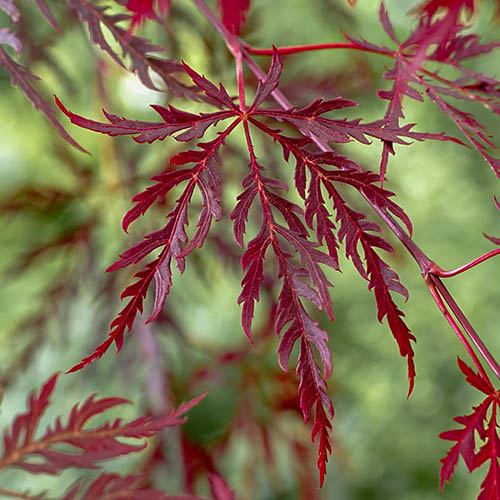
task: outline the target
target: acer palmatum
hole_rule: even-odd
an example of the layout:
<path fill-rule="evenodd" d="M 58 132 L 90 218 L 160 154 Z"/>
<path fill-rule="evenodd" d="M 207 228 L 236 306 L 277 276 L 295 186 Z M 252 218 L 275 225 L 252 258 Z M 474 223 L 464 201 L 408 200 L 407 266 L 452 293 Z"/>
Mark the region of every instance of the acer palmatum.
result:
<path fill-rule="evenodd" d="M 469 355 L 477 373 L 460 360 L 459 365 L 470 385 L 488 396 L 470 415 L 456 419 L 465 429 L 445 432 L 440 437 L 457 442 L 442 461 L 441 486 L 449 479 L 460 455 L 471 472 L 489 460 L 490 465 L 479 498 L 499 498 L 497 412 L 498 396 L 487 370 L 500 377 L 499 365 L 443 282 L 500 254 L 498 247 L 454 270 L 443 270 L 413 241 L 411 220 L 385 185 L 389 172 L 389 161 L 399 147 L 426 140 L 455 142 L 457 148 L 471 146 L 496 177 L 500 176 L 500 161 L 490 134 L 466 104 L 475 104 L 497 115 L 500 109 L 500 81 L 471 69 L 464 63 L 499 48 L 500 42 L 482 42 L 478 35 L 467 32 L 467 24 L 479 5 L 471 0 L 428 0 L 414 9 L 415 28 L 404 38 L 396 33 L 385 5 L 380 3 L 379 18 L 388 40 L 386 45 L 346 35 L 346 42 L 255 49 L 239 37 L 250 13 L 251 1 L 219 1 L 220 19 L 203 0 L 193 0 L 193 4 L 222 38 L 234 59 L 237 96 L 232 96 L 222 84 L 216 84 L 185 63 L 156 57 L 163 48 L 137 35 L 137 30 L 145 20 L 163 21 L 170 10 L 171 1 L 134 0 L 123 3 L 131 15 L 112 13 L 88 0 L 67 0 L 68 7 L 89 30 L 91 41 L 123 67 L 123 55 L 128 57 L 130 70 L 150 89 L 162 88 L 181 98 L 213 109 L 195 113 L 175 106 L 151 106 L 158 115 L 157 121 L 132 120 L 104 111 L 105 121 L 91 120 L 70 110 L 56 97 L 55 102 L 74 125 L 111 136 L 130 136 L 139 144 L 171 139 L 191 145 L 171 157 L 164 171 L 152 177 L 152 184 L 134 197 L 122 224 L 124 230 L 175 191 L 181 194 L 168 210 L 165 224 L 119 255 L 107 271 L 115 271 L 141 263 L 142 267 L 120 297 L 127 302 L 112 322 L 106 339 L 69 371 L 78 371 L 103 356 L 112 345 L 121 351 L 127 331 L 132 330 L 154 281 L 155 291 L 149 322 L 159 319 L 172 286 L 172 264 L 183 273 L 187 257 L 206 243 L 216 222 L 228 221 L 220 202 L 225 181 L 220 169 L 228 140 L 234 133 L 244 137 L 248 169 L 240 174 L 242 188 L 230 213 L 236 243 L 243 248 L 240 303 L 242 331 L 253 345 L 255 307 L 264 292 L 275 289 L 278 296 L 273 309 L 274 328 L 279 337 L 278 364 L 286 372 L 297 345 L 298 403 L 305 421 L 312 420 L 311 438 L 318 443 L 319 482 L 323 484 L 328 458 L 332 451 L 330 436 L 334 411 L 326 383 L 333 372 L 328 333 L 321 328 L 311 309 L 322 311 L 333 322 L 335 308 L 331 296 L 331 270 L 339 272 L 339 252 L 343 252 L 373 293 L 378 321 L 386 323 L 407 365 L 410 396 L 416 376 L 413 345 L 419 332 L 412 332 L 395 297 L 408 298 L 408 292 L 384 256 L 394 250 L 371 213 L 360 212 L 345 196 L 341 186 L 348 186 L 362 198 L 415 261 L 434 300 Z M 361 52 L 386 59 L 388 87 L 377 93 L 386 104 L 384 115 L 373 121 L 363 120 L 361 108 L 356 118 L 347 118 L 346 110 L 358 104 L 345 97 L 316 98 L 306 105 L 294 106 L 279 88 L 284 56 L 320 50 Z M 62 137 L 75 147 L 82 149 L 66 131 L 34 83 L 35 76 L 0 47 L 0 62 L 13 82 L 43 112 Z M 437 131 L 427 132 L 405 121 L 404 107 L 410 99 L 418 103 L 428 98 L 457 128 L 457 138 Z M 281 150 L 286 168 L 294 168 L 293 186 L 266 169 L 266 158 L 256 146 L 256 137 Z M 364 145 L 381 143 L 378 173 L 367 169 L 349 155 L 346 144 L 354 141 Z M 0 43 L 21 52 L 21 41 L 10 27 L 0 31 Z M 14 1 L 4 0 L 0 6 L 16 24 L 20 15 Z M 56 29 L 58 22 L 46 2 L 36 2 L 42 13 Z M 102 480 L 103 488 L 135 481 L 109 477 Z M 271 56 L 266 74 L 254 60 L 253 56 Z M 252 97 L 245 66 L 257 77 L 258 85 Z M 258 230 L 247 235 L 248 220 L 257 213 Z M 197 220 L 195 232 L 187 231 L 190 217 Z M 108 44 L 103 28 L 114 38 L 114 46 Z M 476 454 L 475 432 L 483 442 Z M 500 242 L 496 236 L 486 236 L 495 246 Z M 222 488 L 216 479 L 212 481 L 214 491 Z M 220 129 L 211 137 L 206 137 L 216 125 Z M 299 198 L 286 192 L 293 187 Z"/>

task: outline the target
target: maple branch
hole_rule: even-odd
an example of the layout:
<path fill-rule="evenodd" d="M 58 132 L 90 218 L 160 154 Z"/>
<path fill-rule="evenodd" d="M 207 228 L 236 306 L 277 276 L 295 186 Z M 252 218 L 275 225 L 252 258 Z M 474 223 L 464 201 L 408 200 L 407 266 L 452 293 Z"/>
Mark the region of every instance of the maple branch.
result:
<path fill-rule="evenodd" d="M 494 356 L 490 352 L 469 321 L 449 291 L 441 280 L 437 276 L 431 275 L 431 279 L 441 295 L 461 325 L 484 359 L 497 377 L 500 379 L 500 367 Z M 477 366 L 479 370 L 481 368 Z"/>
<path fill-rule="evenodd" d="M 246 113 L 245 89 L 245 85 L 243 73 L 243 62 L 241 50 L 238 50 L 235 55 L 236 67 L 237 80 L 239 99 L 240 108 L 242 113 Z"/>
<path fill-rule="evenodd" d="M 301 53 L 311 51 L 342 49 L 354 50 L 382 55 L 389 57 L 393 55 L 387 52 L 357 45 L 350 43 L 322 43 L 320 44 L 309 44 L 292 46 L 276 47 L 276 49 L 280 55 L 288 55 Z M 253 47 L 249 45 L 243 44 L 245 51 L 250 54 L 265 56 L 272 56 L 273 52 L 273 49 Z"/>
<path fill-rule="evenodd" d="M 394 59 L 397 55 L 398 51 L 378 50 L 374 47 L 367 47 L 350 43 L 321 43 L 319 44 L 309 44 L 292 46 L 278 47 L 275 48 L 279 55 L 292 55 L 311 51 L 332 50 L 351 50 L 380 55 Z M 417 70 L 437 81 L 463 94 L 472 100 L 479 102 L 488 109 L 492 110 L 492 107 L 488 100 L 476 94 L 448 79 L 442 76 L 421 66 Z M 256 48 L 242 42 L 245 51 L 249 54 L 260 56 L 272 56 L 273 52 L 273 48 Z"/>
<path fill-rule="evenodd" d="M 431 273 L 434 275 L 443 278 L 453 277 L 462 273 L 478 265 L 483 262 L 500 254 L 500 248 L 496 248 L 486 253 L 462 266 L 448 271 L 438 268 Z"/>
<path fill-rule="evenodd" d="M 430 275 L 432 281 L 456 317 L 496 376 L 500 379 L 500 367 L 466 317 L 445 286 L 438 277 L 431 275 L 436 266 L 432 261 L 390 214 L 378 207 L 364 196 L 366 200 L 384 222 L 391 231 L 410 253 L 418 265 L 424 278 Z M 208 6 L 204 0 L 192 0 L 198 9 L 221 35 L 231 53 L 235 56 L 235 46 L 239 44 L 240 51 L 249 68 L 260 81 L 265 80 L 265 74 L 258 64 L 252 58 L 246 45 L 236 36 L 227 30 Z M 284 109 L 294 108 L 292 104 L 279 88 L 270 93 L 277 103 Z M 312 139 L 321 151 L 326 152 L 332 151 L 330 147 L 312 133 L 306 133 Z M 480 362 L 477 366 L 479 370 L 483 370 Z M 474 363 L 479 362 L 475 356 Z"/>
<path fill-rule="evenodd" d="M 471 358 L 485 379 L 489 381 L 489 379 L 476 354 L 458 324 L 448 310 L 431 276 L 430 275 L 424 280 L 436 304 L 455 333 Z"/>

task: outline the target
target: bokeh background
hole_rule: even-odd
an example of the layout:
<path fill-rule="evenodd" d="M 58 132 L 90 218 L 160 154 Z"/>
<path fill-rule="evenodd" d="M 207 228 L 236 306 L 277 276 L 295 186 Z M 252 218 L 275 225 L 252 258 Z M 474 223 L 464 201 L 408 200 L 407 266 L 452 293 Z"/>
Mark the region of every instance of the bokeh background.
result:
<path fill-rule="evenodd" d="M 389 260 L 410 292 L 410 300 L 401 306 L 418 341 L 416 347 L 417 379 L 414 394 L 407 400 L 406 367 L 386 326 L 378 324 L 372 296 L 349 262 L 342 261 L 342 272 L 332 276 L 336 323 L 321 323 L 330 334 L 335 374 L 328 385 L 335 405 L 334 450 L 323 491 L 318 491 L 314 459 L 315 449 L 295 407 L 295 377 L 280 374 L 275 356 L 276 340 L 266 327 L 273 292 L 264 293 L 257 320 L 263 340 L 250 350 L 240 327 L 240 307 L 236 304 L 241 276 L 238 260 L 241 251 L 233 242 L 228 218 L 215 228 L 213 238 L 189 260 L 185 274 L 174 276 L 174 286 L 161 321 L 148 327 L 139 321 L 118 358 L 112 352 L 80 373 L 63 377 L 46 422 L 92 392 L 126 397 L 136 403 L 121 411 L 119 416 L 133 416 L 185 400 L 207 390 L 208 398 L 193 411 L 183 430 L 170 433 L 140 456 L 112 462 L 106 470 L 133 471 L 151 469 L 154 485 L 178 494 L 184 490 L 183 472 L 201 495 L 207 491 L 206 470 L 215 465 L 242 499 L 273 500 L 320 498 L 340 500 L 450 500 L 475 498 L 483 472 L 470 476 L 460 463 L 453 483 L 440 493 L 438 487 L 439 460 L 449 447 L 436 436 L 452 426 L 452 417 L 465 413 L 478 401 L 457 370 L 456 357 L 466 355 L 432 301 L 415 264 L 392 239 L 397 251 Z M 70 128 L 72 135 L 92 153 L 87 157 L 63 143 L 0 69 L 0 380 L 4 395 L 0 410 L 0 427 L 6 428 L 14 415 L 24 408 L 27 394 L 55 371 L 65 371 L 93 348 L 107 332 L 107 325 L 119 309 L 119 293 L 130 280 L 131 272 L 103 273 L 118 254 L 162 222 L 167 207 L 158 207 L 124 235 L 119 225 L 131 199 L 181 146 L 169 140 L 148 146 Z M 455 267 L 492 248 L 482 233 L 499 234 L 498 214 L 491 199 L 499 193 L 494 175 L 474 151 L 450 143 L 426 142 L 399 149 L 390 164 L 389 185 L 414 222 L 416 240 L 443 268 Z M 148 89 L 88 42 L 88 32 L 59 4 L 54 7 L 64 29 L 58 35 L 26 1 L 22 26 L 27 41 L 23 59 L 42 80 L 46 94 L 56 93 L 72 110 L 98 119 L 101 107 L 137 119 L 155 117 L 147 104 L 173 102 L 187 109 L 201 109 Z M 286 45 L 343 40 L 340 30 L 375 41 L 387 41 L 377 20 L 377 1 L 361 0 L 353 11 L 342 0 L 254 0 L 243 37 L 255 46 Z M 286 58 L 282 89 L 299 105 L 319 96 L 345 96 L 361 103 L 355 114 L 371 120 L 384 115 L 384 102 L 376 98 L 376 90 L 388 87 L 381 77 L 387 61 L 357 53 L 326 52 Z M 168 48 L 165 56 L 184 60 L 234 92 L 233 66 L 223 43 L 188 2 L 173 2 L 168 31 L 152 22 L 139 31 Z M 500 270 L 497 262 L 489 262 L 447 283 L 493 352 L 499 354 L 498 327 L 500 320 L 498 288 Z M 77 476 L 96 474 L 70 470 L 56 478 L 1 471 L 0 485 L 19 486 L 37 492 L 47 489 L 56 499 Z M 230 140 L 224 155 L 225 210 L 229 213 L 247 164 L 239 137 Z M 418 123 L 420 130 L 458 134 L 451 123 L 430 104 L 407 103 L 407 121 Z M 493 2 L 484 1 L 473 27 L 489 41 L 499 34 Z M 412 28 L 412 0 L 387 0 L 386 5 L 400 34 Z M 288 179 L 292 169 L 284 163 L 276 146 L 258 142 L 259 155 L 268 168 Z M 367 147 L 349 143 L 343 150 L 371 169 L 377 169 L 380 143 Z M 499 77 L 498 53 L 474 62 L 473 68 Z M 499 125 L 485 112 L 475 109 L 490 131 Z M 367 208 L 355 197 L 355 207 Z M 0 28 L 8 22 L 0 16 Z"/>

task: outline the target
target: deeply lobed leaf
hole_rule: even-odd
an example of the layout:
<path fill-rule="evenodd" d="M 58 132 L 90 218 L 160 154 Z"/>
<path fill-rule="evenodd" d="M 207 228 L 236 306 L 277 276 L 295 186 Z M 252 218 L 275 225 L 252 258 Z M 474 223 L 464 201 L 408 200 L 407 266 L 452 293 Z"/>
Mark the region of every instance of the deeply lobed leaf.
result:
<path fill-rule="evenodd" d="M 458 357 L 459 367 L 465 377 L 468 384 L 485 394 L 486 398 L 478 405 L 473 408 L 473 412 L 467 415 L 456 417 L 455 421 L 463 427 L 447 431 L 440 434 L 440 439 L 456 442 L 441 460 L 440 482 L 441 488 L 451 479 L 460 455 L 470 472 L 474 471 L 486 462 L 490 463 L 485 478 L 482 483 L 478 500 L 495 500 L 500 498 L 500 469 L 498 461 L 500 457 L 500 439 L 498 433 L 497 411 L 500 405 L 498 393 L 489 380 L 484 375 L 475 372 Z M 478 440 L 483 444 L 478 448 Z"/>
<path fill-rule="evenodd" d="M 0 468 L 15 467 L 34 473 L 57 474 L 70 467 L 87 468 L 91 469 L 98 468 L 101 461 L 142 450 L 147 445 L 144 439 L 151 437 L 163 429 L 183 423 L 185 414 L 203 398 L 204 394 L 183 405 L 162 417 L 155 418 L 150 416 L 140 417 L 125 423 L 118 419 L 107 421 L 97 426 L 90 427 L 90 421 L 95 417 L 115 407 L 128 403 L 128 400 L 114 397 L 100 398 L 92 395 L 83 402 L 74 406 L 65 421 L 60 416 L 41 433 L 39 428 L 41 419 L 51 402 L 51 398 L 56 386 L 58 374 L 54 374 L 45 382 L 38 393 L 34 392 L 29 396 L 27 411 L 16 416 L 9 430 L 3 434 L 3 452 L 0 458 Z M 67 452 L 61 445 L 68 446 Z"/>

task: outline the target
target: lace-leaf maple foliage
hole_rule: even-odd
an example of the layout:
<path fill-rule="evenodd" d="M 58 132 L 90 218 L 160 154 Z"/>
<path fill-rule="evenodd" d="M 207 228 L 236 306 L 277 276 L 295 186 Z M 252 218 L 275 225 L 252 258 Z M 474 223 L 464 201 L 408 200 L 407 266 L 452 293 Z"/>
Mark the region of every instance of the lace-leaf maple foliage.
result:
<path fill-rule="evenodd" d="M 498 248 L 454 271 L 444 271 L 427 257 L 412 239 L 412 224 L 404 209 L 394 201 L 395 194 L 384 187 L 390 158 L 398 147 L 425 140 L 455 142 L 458 148 L 470 144 L 499 177 L 500 163 L 488 132 L 475 116 L 459 106 L 463 103 L 477 103 L 497 115 L 500 109 L 500 81 L 467 68 L 464 62 L 497 49 L 499 42 L 482 43 L 478 35 L 467 32 L 467 19 L 478 7 L 472 0 L 429 0 L 416 7 L 417 27 L 403 40 L 397 35 L 383 2 L 380 7 L 380 22 L 391 43 L 391 47 L 347 36 L 347 42 L 261 49 L 248 46 L 239 38 L 251 1 L 220 1 L 221 21 L 202 0 L 192 2 L 220 34 L 235 60 L 238 95 L 233 97 L 222 84 L 216 85 L 187 64 L 154 57 L 161 48 L 121 27 L 126 22 L 131 28 L 168 10 L 171 2 L 146 0 L 120 1 L 132 14 L 113 14 L 87 0 L 67 0 L 68 5 L 88 27 L 92 42 L 123 66 L 122 59 L 107 42 L 101 28 L 105 27 L 131 62 L 130 68 L 148 88 L 158 89 L 150 73 L 159 75 L 166 90 L 181 98 L 214 106 L 215 111 L 198 113 L 171 106 L 152 105 L 159 118 L 155 121 L 135 120 L 104 112 L 106 121 L 95 121 L 71 111 L 56 97 L 58 106 L 74 125 L 109 136 L 130 136 L 139 144 L 172 139 L 182 143 L 198 142 L 170 158 L 168 168 L 152 177 L 152 184 L 132 198 L 132 206 L 123 219 L 124 230 L 174 190 L 181 193 L 168 212 L 165 224 L 122 253 L 108 271 L 134 266 L 150 258 L 135 275 L 136 280 L 121 293 L 127 303 L 111 323 L 107 338 L 70 371 L 78 371 L 103 356 L 113 344 L 120 352 L 126 335 L 142 312 L 150 285 L 156 283 L 150 322 L 159 317 L 172 286 L 172 264 L 183 273 L 187 257 L 205 243 L 214 223 L 224 221 L 222 207 L 224 147 L 234 133 L 245 138 L 248 169 L 240 175 L 242 189 L 231 212 L 235 242 L 242 247 L 241 320 L 243 333 L 253 343 L 253 319 L 265 282 L 270 278 L 278 293 L 275 328 L 279 336 L 278 363 L 286 372 L 293 352 L 297 352 L 300 407 L 305 421 L 312 419 L 312 439 L 317 442 L 320 485 L 324 480 L 328 458 L 332 450 L 330 438 L 334 410 L 326 384 L 333 372 L 328 333 L 321 328 L 312 310 L 324 311 L 330 320 L 335 320 L 331 292 L 333 271 L 339 271 L 339 253 L 341 249 L 373 293 L 378 320 L 387 324 L 402 357 L 406 358 L 410 396 L 416 377 L 413 346 L 416 340 L 395 297 L 408 298 L 408 292 L 386 259 L 393 249 L 370 214 L 355 209 L 344 193 L 344 186 L 361 196 L 414 258 L 435 301 L 473 361 L 479 374 L 459 363 L 469 383 L 488 397 L 470 416 L 456 419 L 466 430 L 445 432 L 441 437 L 457 442 L 443 461 L 441 484 L 449 479 L 460 454 L 472 471 L 488 460 L 492 461 L 479 498 L 499 498 L 498 481 L 496 403 L 498 396 L 468 338 L 498 377 L 500 368 L 441 281 L 499 254 Z M 387 104 L 384 116 L 375 121 L 347 118 L 345 111 L 358 103 L 345 97 L 319 98 L 304 106 L 294 106 L 280 90 L 283 56 L 310 50 L 356 50 L 391 59 L 393 64 L 384 75 L 391 87 L 377 93 Z M 421 103 L 428 97 L 456 126 L 464 140 L 441 133 L 418 131 L 415 124 L 404 123 L 404 103 L 410 99 Z M 293 186 L 298 196 L 286 195 L 291 187 L 266 168 L 266 160 L 255 147 L 257 135 L 282 150 L 285 163 L 294 169 Z M 364 144 L 381 143 L 382 151 L 378 173 L 366 169 L 345 153 L 349 142 Z M 38 94 L 19 80 L 20 68 L 0 47 L 0 60 L 14 81 L 37 106 Z M 247 104 L 247 85 L 242 68 L 245 63 L 259 80 L 252 102 Z M 45 101 L 39 105 L 64 138 L 75 143 L 52 117 L 53 111 Z M 266 76 L 251 55 L 272 56 Z M 11 31 L 1 34 L 0 42 L 20 49 Z M 3 0 L 0 6 L 16 21 L 15 3 Z M 248 221 L 256 213 L 258 230 L 248 235 Z M 486 444 L 474 454 L 474 431 Z M 453 80 L 440 75 L 444 67 L 456 74 Z M 189 219 L 197 218 L 195 231 L 187 231 Z M 46 17 L 52 18 L 42 2 L 38 4 Z M 488 424 L 484 425 L 487 408 L 491 408 Z M 191 200 L 199 193 L 201 206 Z M 221 129 L 206 138 L 215 126 Z"/>
<path fill-rule="evenodd" d="M 364 194 L 381 209 L 390 211 L 411 229 L 411 223 L 403 210 L 390 199 L 394 194 L 376 186 L 377 176 L 338 154 L 313 154 L 304 149 L 308 141 L 305 131 L 313 130 L 330 143 L 345 143 L 352 139 L 367 144 L 369 136 L 404 143 L 404 139 L 415 135 L 407 128 L 380 128 L 377 123 L 322 117 L 325 113 L 357 104 L 341 98 L 315 102 L 303 108 L 284 111 L 262 107 L 279 81 L 281 70 L 279 56 L 276 51 L 267 76 L 257 90 L 253 103 L 244 112 L 236 106 L 223 86 L 217 87 L 185 64 L 186 71 L 198 88 L 225 108 L 221 111 L 196 115 L 170 107 L 153 106 L 164 121 L 152 122 L 129 120 L 104 112 L 109 123 L 92 121 L 68 111 L 58 99 L 58 105 L 74 124 L 109 136 L 132 135 L 138 143 L 162 140 L 174 134 L 177 141 L 183 142 L 202 137 L 210 126 L 232 118 L 231 124 L 212 141 L 198 144 L 198 149 L 178 154 L 171 159 L 170 165 L 195 164 L 189 170 L 175 170 L 155 177 L 156 184 L 134 197 L 135 206 L 124 216 L 124 228 L 177 185 L 185 181 L 185 188 L 162 229 L 146 235 L 144 240 L 122 254 L 119 260 L 108 269 L 113 271 L 139 262 L 156 249 L 161 248 L 159 256 L 136 275 L 138 280 L 124 291 L 122 298 L 130 297 L 129 302 L 113 322 L 108 338 L 88 357 L 70 370 L 75 372 L 103 355 L 112 343 L 120 350 L 126 328 L 130 329 L 136 315 L 142 312 L 144 296 L 150 283 L 155 279 L 156 289 L 152 320 L 162 308 L 171 286 L 171 262 L 174 258 L 180 271 L 184 269 L 186 256 L 204 243 L 213 219 L 220 219 L 220 179 L 217 170 L 219 151 L 227 137 L 241 124 L 244 130 L 249 158 L 249 172 L 242 181 L 243 190 L 232 213 L 236 241 L 243 244 L 248 212 L 256 203 L 263 213 L 259 232 L 248 243 L 242 258 L 244 273 L 241 296 L 243 330 L 251 342 L 254 310 L 264 279 L 264 263 L 267 252 L 273 252 L 282 286 L 278 303 L 276 330 L 283 335 L 278 349 L 280 365 L 286 370 L 295 343 L 301 340 L 297 369 L 300 379 L 299 391 L 305 421 L 314 410 L 313 436 L 319 435 L 319 468 L 322 483 L 330 445 L 328 437 L 333 408 L 326 391 L 326 379 L 331 376 L 332 367 L 327 335 L 310 316 L 303 302 L 307 301 L 333 318 L 332 303 L 328 289 L 331 285 L 321 266 L 338 269 L 337 244 L 331 244 L 328 253 L 321 251 L 318 243 L 311 240 L 309 232 L 301 218 L 304 210 L 281 194 L 288 188 L 282 181 L 264 175 L 254 149 L 251 127 L 265 133 L 296 158 L 298 171 L 306 166 L 311 173 L 306 200 L 310 225 L 318 231 L 324 231 L 314 213 L 329 213 L 321 191 L 323 187 L 331 199 L 340 227 L 338 238 L 346 243 L 346 252 L 374 292 L 380 321 L 386 317 L 403 356 L 407 357 L 411 392 L 415 371 L 410 341 L 414 339 L 392 297 L 392 291 L 408 295 L 396 275 L 380 257 L 375 249 L 392 251 L 390 244 L 372 232 L 381 232 L 378 226 L 350 208 L 335 186 L 336 182 L 347 184 Z M 185 229 L 188 219 L 189 203 L 196 187 L 204 200 L 196 231 L 189 242 Z M 289 138 L 270 128 L 261 120 L 289 122 L 302 137 Z M 364 265 L 357 250 L 360 242 L 366 259 Z M 323 368 L 315 361 L 314 350 L 319 355 Z M 336 238 L 332 230 L 328 232 L 331 242 Z M 298 172 L 297 179 L 306 174 Z"/>
<path fill-rule="evenodd" d="M 131 402 L 125 399 L 116 397 L 99 398 L 93 394 L 80 404 L 76 404 L 65 419 L 59 417 L 42 432 L 40 422 L 50 405 L 59 376 L 56 372 L 45 382 L 38 392 L 33 392 L 28 398 L 27 411 L 17 415 L 3 436 L 3 450 L 0 459 L 0 474 L 5 468 L 14 467 L 33 474 L 46 474 L 55 475 L 70 468 L 99 469 L 103 461 L 142 451 L 148 446 L 145 439 L 153 437 L 166 428 L 182 424 L 186 420 L 184 415 L 204 398 L 204 393 L 161 417 L 142 416 L 128 422 L 117 419 L 105 421 L 97 426 L 91 426 L 90 421 L 110 410 Z M 117 498 L 166 499 L 192 499 L 196 497 L 174 497 L 144 487 L 144 476 L 124 476 L 103 473 L 85 487 L 83 479 L 69 488 L 62 498 L 66 500 L 73 499 Z M 0 488 L 0 494 L 10 497 L 25 498 L 21 493 Z M 44 493 L 35 497 L 27 493 L 26 498 L 48 498 Z"/>

